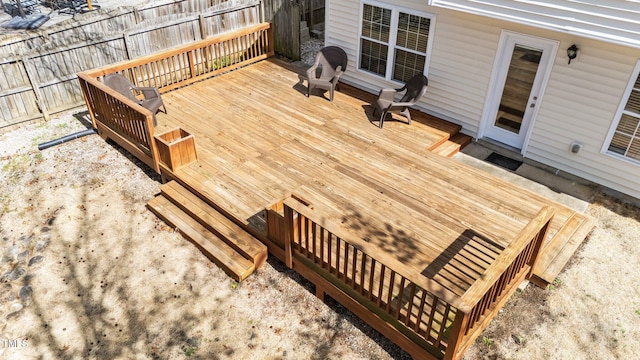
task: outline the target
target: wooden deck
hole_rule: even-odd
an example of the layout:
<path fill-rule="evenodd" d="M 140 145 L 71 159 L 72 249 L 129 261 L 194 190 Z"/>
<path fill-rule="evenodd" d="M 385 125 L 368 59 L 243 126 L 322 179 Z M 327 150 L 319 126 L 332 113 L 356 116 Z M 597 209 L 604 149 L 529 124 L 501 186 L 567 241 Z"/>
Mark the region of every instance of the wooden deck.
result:
<path fill-rule="evenodd" d="M 460 358 L 525 277 L 543 286 L 554 279 L 592 227 L 592 220 L 568 208 L 450 158 L 468 138 L 457 133 L 461 127 L 414 111 L 412 124 L 388 120 L 381 130 L 371 115 L 372 95 L 343 85 L 332 103 L 320 91 L 307 98 L 300 69 L 268 56 L 273 55 L 269 24 L 261 25 L 141 59 L 79 74 L 92 118 L 101 136 L 113 139 L 171 181 L 161 187 L 163 193 L 149 203 L 151 209 L 186 236 L 233 277 L 241 281 L 264 262 L 267 250 L 313 282 L 320 297 L 329 294 L 417 358 Z M 158 125 L 153 128 L 153 115 L 100 82 L 100 76 L 119 71 L 139 85 L 159 86 L 168 112 L 156 114 Z M 195 138 L 197 158 L 187 150 Z"/>
<path fill-rule="evenodd" d="M 557 211 L 549 231 L 550 239 L 572 218 L 574 226 L 582 224 L 585 217 L 568 208 L 463 164 L 431 153 L 459 131 L 459 126 L 417 112 L 411 127 L 400 121 L 388 121 L 383 129 L 376 128 L 369 104 L 370 94 L 345 86 L 337 94 L 333 103 L 320 93 L 307 97 L 297 69 L 284 62 L 270 59 L 213 79 L 162 95 L 170 113 L 157 115 L 159 133 L 179 126 L 195 135 L 199 161 L 175 171 L 174 177 L 198 189 L 209 199 L 243 223 L 248 224 L 267 208 L 292 194 L 322 202 L 314 205 L 327 209 L 325 214 L 332 221 L 343 223 L 363 238 L 370 238 L 383 250 L 418 269 L 425 270 L 457 293 L 463 293 L 466 288 L 455 278 L 438 275 L 436 264 L 446 262 L 442 254 L 462 245 L 460 238 L 484 237 L 503 249 L 544 205 L 553 205 Z M 581 232 L 575 241 L 581 242 L 587 233 Z M 541 275 L 548 269 L 539 269 Z"/>

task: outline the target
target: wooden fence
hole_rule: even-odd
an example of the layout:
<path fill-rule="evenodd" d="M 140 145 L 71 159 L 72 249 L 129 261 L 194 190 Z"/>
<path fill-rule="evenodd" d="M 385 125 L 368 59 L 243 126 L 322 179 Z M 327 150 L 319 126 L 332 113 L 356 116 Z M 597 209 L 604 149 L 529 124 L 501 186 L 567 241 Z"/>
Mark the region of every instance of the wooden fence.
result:
<path fill-rule="evenodd" d="M 155 170 L 160 173 L 159 156 L 154 137 L 153 114 L 126 97 L 105 85 L 101 80 L 106 74 L 119 73 L 126 77 L 135 85 L 141 87 L 156 87 L 163 93 L 266 58 L 273 55 L 273 42 L 270 24 L 263 23 L 174 48 L 169 50 L 79 73 L 78 78 L 94 126 L 101 136 L 112 139 Z"/>
<path fill-rule="evenodd" d="M 261 2 L 257 0 L 182 0 L 136 10 L 128 10 L 106 17 L 80 21 L 43 35 L 33 36 L 0 44 L 0 53 L 13 55 L 0 59 L 0 128 L 41 117 L 48 118 L 51 113 L 67 110 L 80 105 L 84 102 L 76 77 L 78 72 L 134 58 L 256 24 L 261 22 Z"/>
<path fill-rule="evenodd" d="M 422 274 L 378 250 L 363 240 L 340 236 L 346 232 L 339 225 L 328 223 L 318 210 L 292 197 L 284 200 L 282 224 L 268 234 L 282 234 L 284 243 L 284 262 L 290 267 L 301 273 L 316 285 L 316 291 L 321 297 L 328 293 L 372 326 L 410 353 L 414 359 L 460 359 L 465 351 L 482 332 L 523 280 L 531 275 L 541 246 L 554 213 L 553 208 L 545 207 L 539 213 L 503 251 L 499 252 L 484 273 L 460 296 L 434 282 Z"/>

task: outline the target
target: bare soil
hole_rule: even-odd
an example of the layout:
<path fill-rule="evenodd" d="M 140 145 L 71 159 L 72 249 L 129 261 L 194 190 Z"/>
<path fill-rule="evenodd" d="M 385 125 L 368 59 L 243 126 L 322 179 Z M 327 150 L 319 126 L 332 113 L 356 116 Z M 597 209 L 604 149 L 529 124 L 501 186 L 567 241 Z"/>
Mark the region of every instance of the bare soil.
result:
<path fill-rule="evenodd" d="M 152 171 L 114 145 L 92 135 L 38 152 L 37 144 L 87 128 L 85 114 L 69 112 L 47 122 L 29 124 L 0 135 L 0 358 L 139 359 L 406 359 L 410 357 L 333 301 L 323 303 L 313 296 L 313 286 L 275 260 L 271 260 L 241 284 L 231 280 L 192 245 L 148 211 L 145 203 L 159 192 L 160 181 Z M 514 296 L 466 355 L 464 359 L 631 359 L 640 354 L 640 209 L 600 193 L 587 211 L 598 220 L 596 228 L 551 289 L 543 290 L 530 286 Z"/>

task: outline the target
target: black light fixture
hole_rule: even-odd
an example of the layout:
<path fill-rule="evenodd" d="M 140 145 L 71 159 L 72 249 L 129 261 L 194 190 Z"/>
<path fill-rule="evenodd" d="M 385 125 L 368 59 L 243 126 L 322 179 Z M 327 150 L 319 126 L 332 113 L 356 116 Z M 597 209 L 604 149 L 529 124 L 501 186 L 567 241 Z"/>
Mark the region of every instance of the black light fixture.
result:
<path fill-rule="evenodd" d="M 572 60 L 576 58 L 579 48 L 574 44 L 567 49 L 567 55 L 569 59 L 568 64 L 570 64 Z"/>

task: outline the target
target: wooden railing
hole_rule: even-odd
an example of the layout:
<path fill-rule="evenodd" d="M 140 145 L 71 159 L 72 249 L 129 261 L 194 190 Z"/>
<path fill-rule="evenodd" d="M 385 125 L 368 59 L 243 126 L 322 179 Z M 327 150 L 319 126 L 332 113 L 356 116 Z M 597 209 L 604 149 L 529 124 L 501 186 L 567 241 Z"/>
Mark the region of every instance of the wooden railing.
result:
<path fill-rule="evenodd" d="M 158 156 L 153 139 L 153 114 L 125 96 L 114 91 L 102 83 L 102 78 L 108 74 L 119 73 L 125 76 L 135 85 L 141 87 L 156 87 L 162 93 L 253 63 L 274 55 L 271 26 L 267 22 L 182 46 L 158 53 L 84 72 L 77 74 L 94 125 L 102 136 L 111 138 L 159 172 Z"/>
<path fill-rule="evenodd" d="M 393 257 L 379 254 L 364 241 L 343 236 L 349 232 L 324 220 L 321 226 L 316 219 L 320 217 L 312 208 L 294 198 L 284 200 L 284 249 L 285 263 L 293 268 L 296 261 L 318 273 L 327 281 L 370 311 L 373 317 L 366 317 L 362 319 L 375 327 L 380 319 L 390 325 L 400 334 L 419 346 L 424 351 L 418 354 L 408 350 L 416 359 L 422 357 L 457 359 L 473 342 L 519 285 L 530 273 L 554 212 L 551 208 L 545 208 L 537 215 L 476 282 L 461 298 L 445 291 L 429 279 L 394 262 Z"/>
<path fill-rule="evenodd" d="M 544 206 L 538 213 L 499 256 L 481 277 L 484 281 L 478 281 L 471 286 L 461 298 L 460 311 L 460 318 L 456 319 L 454 330 L 456 337 L 451 339 L 452 351 L 447 353 L 447 359 L 458 359 L 486 327 L 492 319 L 516 290 L 520 283 L 533 275 L 532 271 L 538 258 L 541 247 L 544 242 L 548 229 L 555 213 L 555 209 L 549 206 Z"/>

